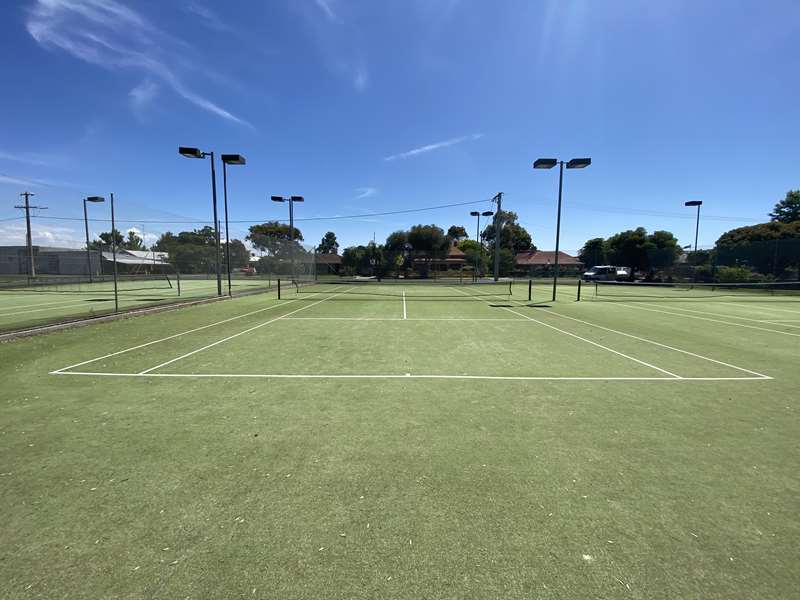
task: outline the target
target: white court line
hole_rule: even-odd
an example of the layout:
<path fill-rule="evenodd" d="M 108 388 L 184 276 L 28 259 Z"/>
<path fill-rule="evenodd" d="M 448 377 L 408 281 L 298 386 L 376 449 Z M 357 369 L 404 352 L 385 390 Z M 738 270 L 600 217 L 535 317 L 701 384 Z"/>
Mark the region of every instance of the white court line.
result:
<path fill-rule="evenodd" d="M 413 322 L 416 321 L 509 321 L 516 322 L 523 321 L 523 319 L 498 317 L 492 318 L 447 317 L 414 317 L 406 319 L 398 317 L 288 317 L 284 320 L 333 321 L 401 321 L 405 320 Z"/>
<path fill-rule="evenodd" d="M 219 325 L 279 307 L 298 301 L 296 300 L 289 300 L 287 302 L 273 305 L 202 326 L 189 330 L 141 344 L 68 366 L 62 368 L 52 372 L 49 374 L 55 374 L 98 361 L 136 350 L 158 343 L 166 341 L 215 326 Z"/>
<path fill-rule="evenodd" d="M 763 310 L 773 311 L 795 315 L 800 315 L 800 311 L 770 306 L 768 306 L 775 302 L 763 302 L 758 305 Z M 735 303 L 729 302 L 719 302 L 720 304 L 724 304 L 727 306 L 738 307 L 743 305 Z"/>
<path fill-rule="evenodd" d="M 552 315 L 571 320 L 641 341 L 694 357 L 757 376 L 757 378 L 766 379 L 772 379 L 772 377 L 728 363 L 679 348 L 617 330 L 576 318 L 555 312 L 547 312 L 548 315 Z"/>
<path fill-rule="evenodd" d="M 800 322 L 800 319 L 772 319 L 768 320 L 758 320 L 758 322 L 773 324 L 778 324 L 789 323 Z"/>
<path fill-rule="evenodd" d="M 713 316 L 726 318 L 743 320 L 760 323 L 765 321 L 746 317 L 729 314 L 723 314 L 705 311 L 694 310 L 676 306 L 672 307 L 672 309 L 692 313 Z M 798 325 L 784 325 L 787 327 L 800 328 Z M 641 304 L 649 306 L 655 306 L 651 303 L 645 302 Z"/>
<path fill-rule="evenodd" d="M 51 306 L 67 304 L 75 302 L 75 298 L 70 298 L 69 300 L 65 300 L 45 302 L 34 304 L 27 304 L 27 303 L 10 306 L 4 306 L 3 309 L 6 310 L 15 310 L 21 308 L 30 308 L 44 306 Z M 112 298 L 108 300 L 114 300 Z"/>
<path fill-rule="evenodd" d="M 687 318 L 702 320 L 740 327 L 796 337 L 800 337 L 800 334 L 755 326 L 742 323 L 738 323 L 705 317 L 698 316 L 681 313 L 655 309 L 642 306 L 619 303 L 610 303 L 613 305 L 666 314 Z"/>
<path fill-rule="evenodd" d="M 431 379 L 454 380 L 507 380 L 530 381 L 636 381 L 659 382 L 716 381 L 748 381 L 763 380 L 763 377 L 635 377 L 549 376 L 502 376 L 480 375 L 403 374 L 248 374 L 234 373 L 230 374 L 218 373 L 195 374 L 177 373 L 121 373 L 60 371 L 51 373 L 57 375 L 146 378 L 248 378 L 271 379 Z"/>
<path fill-rule="evenodd" d="M 588 339 L 533 318 L 506 307 L 500 307 L 505 310 L 541 325 L 554 330 L 560 333 L 577 339 L 589 344 L 625 358 L 637 363 L 665 374 L 671 377 L 680 379 L 681 376 L 641 360 L 608 347 Z M 455 290 L 472 298 L 479 298 L 466 292 L 459 290 Z"/>
<path fill-rule="evenodd" d="M 87 304 L 87 300 L 80 303 L 63 305 L 46 308 L 41 308 L 29 310 L 25 310 L 16 312 L 6 313 L 0 314 L 0 317 L 5 317 L 38 312 L 56 310 L 60 310 L 75 307 L 84 307 L 88 308 L 92 307 L 92 304 Z"/>
<path fill-rule="evenodd" d="M 661 347 L 714 363 L 750 374 L 762 379 L 773 379 L 772 377 L 722 361 L 705 356 L 645 338 L 621 331 L 558 313 L 559 312 L 546 312 L 545 314 L 557 316 L 566 319 L 571 320 L 617 334 Z M 512 302 L 525 306 L 526 304 L 512 300 Z"/>
<path fill-rule="evenodd" d="M 407 319 L 407 315 L 406 298 L 405 291 L 402 292 L 403 308 L 403 319 L 405 320 Z"/>
<path fill-rule="evenodd" d="M 230 340 L 280 320 L 288 316 L 315 306 L 325 301 L 349 291 L 348 289 L 341 292 L 328 296 L 320 300 L 304 306 L 291 312 L 232 335 L 177 357 L 150 368 L 143 370 L 138 374 L 142 375 L 146 374 L 183 359 L 216 346 Z"/>

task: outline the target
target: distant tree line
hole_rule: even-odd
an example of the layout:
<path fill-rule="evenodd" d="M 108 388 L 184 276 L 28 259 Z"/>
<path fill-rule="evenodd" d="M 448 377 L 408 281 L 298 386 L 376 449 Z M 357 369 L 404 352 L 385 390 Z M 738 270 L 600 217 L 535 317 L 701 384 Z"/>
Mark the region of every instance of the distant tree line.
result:
<path fill-rule="evenodd" d="M 693 277 L 701 281 L 750 281 L 756 279 L 800 279 L 800 190 L 788 191 L 785 198 L 778 202 L 770 214 L 771 221 L 755 225 L 736 228 L 722 234 L 716 242 L 714 249 L 686 253 L 686 261 Z M 649 235 L 643 227 L 618 233 L 608 238 L 593 238 L 587 241 L 579 252 L 579 258 L 587 268 L 604 263 L 630 267 L 633 272 L 653 277 L 673 269 L 683 252 L 673 234 L 666 231 L 656 231 Z"/>

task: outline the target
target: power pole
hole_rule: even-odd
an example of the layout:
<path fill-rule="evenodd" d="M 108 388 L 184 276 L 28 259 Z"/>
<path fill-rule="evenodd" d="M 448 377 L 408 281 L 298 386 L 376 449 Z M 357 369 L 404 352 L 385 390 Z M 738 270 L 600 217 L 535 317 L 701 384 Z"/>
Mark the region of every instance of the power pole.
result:
<path fill-rule="evenodd" d="M 498 281 L 499 277 L 499 262 L 500 238 L 501 214 L 501 205 L 503 192 L 498 192 L 491 201 L 497 203 L 497 210 L 494 218 L 495 240 L 494 274 L 494 281 Z"/>
<path fill-rule="evenodd" d="M 37 209 L 44 210 L 48 207 L 34 206 L 29 205 L 29 197 L 36 195 L 29 192 L 24 192 L 20 194 L 25 200 L 24 205 L 15 205 L 16 208 L 25 210 L 26 224 L 26 241 L 29 261 L 28 270 L 29 277 L 35 277 L 35 263 L 33 253 L 30 216 L 30 209 Z"/>

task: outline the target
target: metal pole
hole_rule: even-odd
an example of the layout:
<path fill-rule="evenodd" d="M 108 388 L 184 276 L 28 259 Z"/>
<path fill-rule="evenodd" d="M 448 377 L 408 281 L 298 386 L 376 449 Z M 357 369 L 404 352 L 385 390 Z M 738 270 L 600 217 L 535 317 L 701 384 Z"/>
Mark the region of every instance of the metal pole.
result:
<path fill-rule="evenodd" d="M 559 185 L 558 200 L 557 217 L 556 240 L 555 248 L 554 271 L 552 301 L 556 302 L 557 283 L 558 279 L 559 261 L 560 226 L 561 216 L 562 197 L 563 179 L 564 161 L 559 161 L 560 168 L 559 177 Z"/>
<path fill-rule="evenodd" d="M 499 268 L 500 230 L 501 210 L 502 192 L 498 192 L 494 199 L 497 204 L 497 210 L 494 221 L 495 229 L 495 246 L 494 269 L 494 281 L 498 281 L 499 277 Z"/>
<path fill-rule="evenodd" d="M 232 296 L 231 285 L 231 266 L 229 242 L 230 242 L 229 235 L 228 205 L 227 196 L 227 185 L 226 164 L 223 160 L 223 178 L 224 200 L 225 224 L 226 239 L 225 248 L 227 267 L 228 296 Z"/>
<path fill-rule="evenodd" d="M 293 201 L 290 197 L 289 202 L 290 230 L 290 259 L 292 279 L 293 281 L 296 280 L 296 276 L 294 258 L 294 249 L 293 245 L 294 237 L 293 214 Z"/>
<path fill-rule="evenodd" d="M 214 152 L 209 152 L 208 154 L 211 159 L 212 196 L 213 208 L 213 214 L 215 233 L 217 284 L 218 297 L 222 295 L 221 268 L 220 241 L 220 234 L 218 224 L 217 199 L 215 165 L 215 159 Z"/>
<path fill-rule="evenodd" d="M 15 205 L 15 208 L 24 209 L 25 211 L 26 225 L 26 243 L 28 255 L 28 277 L 30 278 L 35 276 L 35 265 L 33 253 L 30 217 L 30 208 L 47 208 L 45 207 L 31 207 L 29 204 L 29 197 L 35 194 L 29 192 L 25 192 L 19 195 L 24 197 L 25 201 L 24 205 Z"/>
<path fill-rule="evenodd" d="M 483 249 L 482 244 L 480 241 L 480 211 L 477 217 L 476 236 L 476 240 L 479 244 L 479 251 L 476 255 L 476 259 L 474 279 L 477 281 L 479 277 L 479 270 L 480 260 L 482 256 L 482 251 Z"/>
<path fill-rule="evenodd" d="M 114 195 L 112 192 L 110 195 L 112 229 L 111 233 L 112 243 L 113 270 L 114 286 L 114 290 L 115 312 L 118 312 L 119 308 L 118 303 L 118 275 L 116 255 L 116 238 L 114 202 Z"/>
<path fill-rule="evenodd" d="M 698 203 L 697 209 L 696 228 L 695 241 L 694 245 L 695 259 L 698 247 L 699 222 L 700 210 L 700 206 Z"/>
<path fill-rule="evenodd" d="M 83 200 L 83 205 L 85 225 L 86 247 L 87 259 L 87 263 L 89 282 L 91 283 L 93 282 L 92 277 L 91 252 L 90 247 L 89 232 L 88 227 L 88 220 L 87 203 L 85 197 Z"/>

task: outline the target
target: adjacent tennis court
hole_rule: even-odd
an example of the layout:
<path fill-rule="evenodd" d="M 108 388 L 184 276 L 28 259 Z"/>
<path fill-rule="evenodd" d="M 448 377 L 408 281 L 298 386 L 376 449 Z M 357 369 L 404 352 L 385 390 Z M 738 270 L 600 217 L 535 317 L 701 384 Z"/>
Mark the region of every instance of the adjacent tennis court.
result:
<path fill-rule="evenodd" d="M 447 597 L 451 588 L 493 590 L 495 597 L 580 597 L 588 585 L 594 598 L 742 597 L 742 581 L 751 597 L 788 597 L 796 586 L 797 406 L 800 304 L 796 295 L 742 300 L 707 295 L 683 303 L 649 298 L 602 300 L 565 283 L 552 303 L 548 283 L 534 284 L 529 302 L 527 282 L 340 281 L 290 284 L 269 292 L 3 343 L 2 495 L 6 514 L 0 530 L 7 586 L 47 598 L 55 595 L 169 597 L 175 589 L 191 597 L 365 597 L 363 590 L 386 597 Z M 219 581 L 198 576 L 229 564 Z"/>

